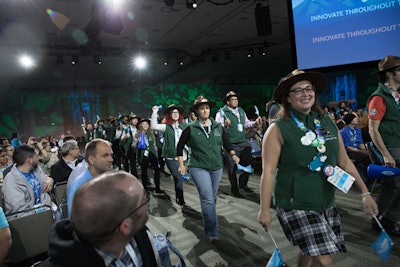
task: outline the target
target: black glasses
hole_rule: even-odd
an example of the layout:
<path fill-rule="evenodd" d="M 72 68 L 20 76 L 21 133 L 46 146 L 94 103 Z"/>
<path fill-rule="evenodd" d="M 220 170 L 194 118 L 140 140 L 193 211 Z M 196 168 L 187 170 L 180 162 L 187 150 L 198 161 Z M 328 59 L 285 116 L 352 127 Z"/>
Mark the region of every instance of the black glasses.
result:
<path fill-rule="evenodd" d="M 144 190 L 144 194 L 145 198 L 144 202 L 140 205 L 132 210 L 117 223 L 111 230 L 106 232 L 102 234 L 101 235 L 101 236 L 105 236 L 110 234 L 114 232 L 115 230 L 122 222 L 123 221 L 129 217 L 137 211 L 146 205 L 150 200 L 150 195 L 148 191 Z"/>
<path fill-rule="evenodd" d="M 310 93 L 314 93 L 315 91 L 315 87 L 313 86 L 306 86 L 308 87 L 300 88 L 302 87 L 295 88 L 289 91 L 289 93 L 294 93 L 296 95 L 300 95 L 304 93 L 302 92 Z"/>

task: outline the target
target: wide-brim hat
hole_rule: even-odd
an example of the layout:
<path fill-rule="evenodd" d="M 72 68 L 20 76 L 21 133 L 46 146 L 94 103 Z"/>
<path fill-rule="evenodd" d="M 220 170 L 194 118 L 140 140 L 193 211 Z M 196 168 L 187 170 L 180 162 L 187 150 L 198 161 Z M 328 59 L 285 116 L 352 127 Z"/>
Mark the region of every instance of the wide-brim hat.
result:
<path fill-rule="evenodd" d="M 125 116 L 128 120 L 130 116 L 126 114 L 125 114 L 120 117 L 121 121 Z"/>
<path fill-rule="evenodd" d="M 179 113 L 179 114 L 183 114 L 184 113 L 184 109 L 183 108 L 176 105 L 176 104 L 172 104 L 168 106 L 164 111 L 164 115 L 169 114 L 175 109 L 177 109 Z"/>
<path fill-rule="evenodd" d="M 150 122 L 151 124 L 150 119 L 140 119 L 140 120 L 137 125 L 138 128 L 143 122 L 147 122 L 149 125 L 150 127 Z"/>
<path fill-rule="evenodd" d="M 118 120 L 116 117 L 109 115 L 107 119 L 108 122 L 112 123 L 114 121 Z"/>
<path fill-rule="evenodd" d="M 140 120 L 140 116 L 139 118 L 135 113 L 131 113 L 133 114 L 130 114 L 128 118 L 129 118 L 129 121 L 135 118 L 139 120 Z"/>
<path fill-rule="evenodd" d="M 212 101 L 210 101 L 206 98 L 203 96 L 199 96 L 195 99 L 194 104 L 192 107 L 190 107 L 189 111 L 194 111 L 200 106 L 204 104 L 208 104 L 210 107 L 211 108 L 215 107 L 216 103 Z"/>
<path fill-rule="evenodd" d="M 296 69 L 281 79 L 278 85 L 275 89 L 273 93 L 273 98 L 278 104 L 282 104 L 283 98 L 287 96 L 291 87 L 296 83 L 300 81 L 306 80 L 312 83 L 315 88 L 317 94 L 319 95 L 323 92 L 327 85 L 327 81 L 323 73 L 317 72 L 307 72 L 300 70 Z"/>
<path fill-rule="evenodd" d="M 392 56 L 391 55 L 384 57 L 378 64 L 378 69 L 380 73 L 384 72 L 389 71 L 398 67 L 400 67 L 400 57 L 396 56 Z"/>
<path fill-rule="evenodd" d="M 238 98 L 242 97 L 241 96 L 241 95 L 236 93 L 233 91 L 229 91 L 225 96 L 223 100 L 223 101 L 225 104 L 227 100 L 228 101 L 231 97 L 236 96 Z"/>

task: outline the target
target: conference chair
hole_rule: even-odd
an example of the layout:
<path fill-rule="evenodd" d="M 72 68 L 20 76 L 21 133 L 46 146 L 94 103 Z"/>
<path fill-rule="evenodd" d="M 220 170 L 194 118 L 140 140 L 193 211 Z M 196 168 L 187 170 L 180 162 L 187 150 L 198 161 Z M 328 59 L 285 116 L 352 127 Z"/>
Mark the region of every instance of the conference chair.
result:
<path fill-rule="evenodd" d="M 54 187 L 55 201 L 58 208 L 61 211 L 63 218 L 67 218 L 68 217 L 67 198 L 67 194 L 66 190 L 67 186 L 67 181 L 63 181 L 55 184 Z"/>
<path fill-rule="evenodd" d="M 8 220 L 12 238 L 12 245 L 4 263 L 12 265 L 42 254 L 48 252 L 48 235 L 53 224 L 54 223 L 53 212 L 49 207 L 44 207 L 42 208 L 36 208 L 37 213 L 32 214 L 22 217 L 11 219 Z"/>

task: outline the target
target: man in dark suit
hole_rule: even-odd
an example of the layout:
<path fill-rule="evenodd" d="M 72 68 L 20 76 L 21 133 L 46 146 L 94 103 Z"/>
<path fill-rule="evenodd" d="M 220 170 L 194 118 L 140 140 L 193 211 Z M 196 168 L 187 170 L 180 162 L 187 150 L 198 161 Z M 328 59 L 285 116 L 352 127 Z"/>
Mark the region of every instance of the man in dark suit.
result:
<path fill-rule="evenodd" d="M 77 166 L 79 162 L 80 151 L 76 140 L 69 140 L 64 142 L 61 148 L 62 158 L 52 166 L 50 171 L 50 175 L 54 180 L 55 183 L 63 181 L 67 181 L 69 176 L 73 169 Z"/>

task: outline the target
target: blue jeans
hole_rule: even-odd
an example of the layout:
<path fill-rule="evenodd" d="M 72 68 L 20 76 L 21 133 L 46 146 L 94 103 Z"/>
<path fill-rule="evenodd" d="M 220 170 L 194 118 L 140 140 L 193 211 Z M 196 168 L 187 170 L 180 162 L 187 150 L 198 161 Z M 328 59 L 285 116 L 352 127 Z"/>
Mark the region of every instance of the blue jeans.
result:
<path fill-rule="evenodd" d="M 173 159 L 166 159 L 166 164 L 170 172 L 174 179 L 175 190 L 176 196 L 176 201 L 178 205 L 183 205 L 185 204 L 183 192 L 183 187 L 182 176 L 178 170 L 179 166 L 179 162 L 177 160 Z"/>
<path fill-rule="evenodd" d="M 218 237 L 218 218 L 216 212 L 216 198 L 219 186 L 221 180 L 222 174 L 223 169 L 221 168 L 214 171 L 208 171 L 200 168 L 190 167 L 189 171 L 199 194 L 202 212 L 205 235 L 207 238 L 212 237 Z"/>

